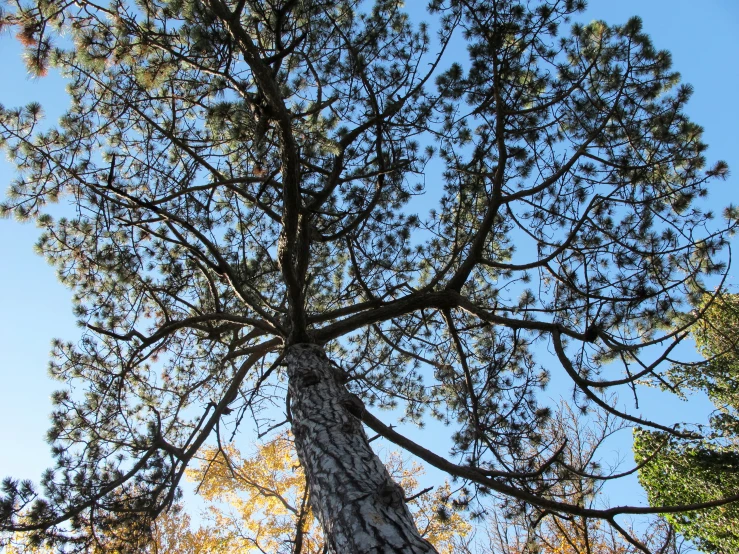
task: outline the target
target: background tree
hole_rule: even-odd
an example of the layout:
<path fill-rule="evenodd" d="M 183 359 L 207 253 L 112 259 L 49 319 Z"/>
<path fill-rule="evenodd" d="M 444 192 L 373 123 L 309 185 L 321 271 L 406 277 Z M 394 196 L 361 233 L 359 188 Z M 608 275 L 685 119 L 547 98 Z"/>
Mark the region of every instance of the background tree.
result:
<path fill-rule="evenodd" d="M 587 475 L 597 484 L 598 468 L 572 466 L 562 433 L 549 433 L 551 408 L 537 396 L 554 370 L 570 376 L 573 405 L 679 437 L 685 432 L 617 409 L 608 393 L 665 373 L 663 362 L 688 332 L 690 321 L 674 326 L 675 315 L 702 290 L 702 276 L 723 272 L 724 233 L 704 231 L 713 217 L 696 204 L 711 179 L 727 174 L 723 162 L 706 170 L 699 128 L 682 113 L 691 92 L 671 69 L 669 54 L 654 48 L 636 18 L 618 27 L 595 21 L 559 36 L 560 28 L 585 2 L 566 0 L 530 4 L 507 0 L 433 0 L 428 6 L 440 29 L 435 43 L 424 25 L 412 26 L 397 0 L 212 0 L 59 3 L 44 1 L 15 4 L 3 17 L 26 46 L 29 68 L 41 75 L 52 65 L 70 80 L 71 108 L 55 128 L 41 128 L 39 105 L 1 111 L 0 128 L 5 146 L 20 170 L 3 210 L 34 219 L 45 230 L 38 246 L 75 293 L 75 310 L 88 333 L 79 345 L 55 343 L 52 373 L 70 387 L 55 395 L 50 439 L 58 466 L 43 477 L 44 498 L 29 484 L 6 480 L 0 505 L 0 530 L 30 532 L 32 539 L 85 550 L 98 533 L 143 540 L 152 520 L 178 500 L 177 483 L 206 441 L 237 430 L 248 414 L 262 430 L 289 423 L 308 485 L 311 505 L 333 552 L 434 552 L 416 530 L 401 489 L 372 450 L 361 423 L 471 487 L 457 502 L 477 502 L 493 491 L 514 506 L 563 517 L 602 518 L 634 545 L 646 551 L 616 520 L 621 515 L 686 510 L 684 506 L 592 508 L 562 493 L 561 483 Z M 369 410 L 397 406 L 409 423 L 435 417 L 452 428 L 452 453 L 437 454 L 383 423 Z M 465 39 L 470 57 L 464 65 L 443 60 L 451 39 Z M 44 206 L 66 195 L 75 214 L 54 220 Z M 738 215 L 729 209 L 727 229 Z"/>
<path fill-rule="evenodd" d="M 188 472 L 188 477 L 199 483 L 198 491 L 211 505 L 211 522 L 214 528 L 227 530 L 233 539 L 228 548 L 246 552 L 301 552 L 305 554 L 324 552 L 325 542 L 320 527 L 309 506 L 304 474 L 296 457 L 293 443 L 287 433 L 282 433 L 259 448 L 255 456 L 244 458 L 233 447 L 205 449 L 198 465 Z M 453 539 L 467 535 L 472 527 L 452 504 L 452 492 L 449 485 L 419 490 L 418 477 L 424 473 L 420 464 L 407 462 L 397 453 L 391 453 L 385 462 L 391 476 L 404 489 L 416 525 L 423 537 L 429 540 L 440 553 L 450 554 L 454 552 Z M 218 507 L 218 503 L 228 503 L 232 509 L 225 510 Z"/>
<path fill-rule="evenodd" d="M 682 391 L 704 391 L 718 409 L 711 419 L 711 430 L 707 437 L 688 440 L 667 436 L 662 433 L 639 430 L 635 436 L 634 449 L 638 461 L 646 460 L 650 451 L 658 450 L 658 454 L 640 469 L 639 476 L 652 505 L 701 503 L 715 498 L 728 491 L 739 491 L 739 331 L 739 295 L 722 292 L 715 295 L 705 295 L 696 309 L 704 313 L 704 318 L 692 328 L 692 334 L 706 362 L 690 364 L 675 364 L 670 373 L 669 386 Z M 736 504 L 719 506 L 704 512 L 693 512 L 685 514 L 671 514 L 666 516 L 682 534 L 695 541 L 703 552 L 720 553 L 739 550 L 739 535 L 735 523 L 739 518 L 739 509 Z M 661 442 L 665 446 L 655 448 Z"/>
<path fill-rule="evenodd" d="M 664 518 L 654 517 L 623 521 L 622 525 L 639 544 L 628 541 L 618 530 L 600 519 L 577 515 L 543 512 L 529 506 L 503 502 L 502 509 L 486 511 L 477 527 L 476 549 L 457 549 L 459 553 L 547 554 L 634 554 L 642 552 L 642 547 L 661 554 L 676 554 L 689 551 L 684 542 Z M 566 498 L 573 503 L 595 509 L 608 503 L 605 485 L 610 480 L 617 480 L 637 470 L 602 465 L 599 459 L 600 447 L 626 427 L 624 422 L 606 413 L 588 419 L 587 424 L 571 406 L 563 403 L 551 417 L 549 434 L 561 436 L 564 446 L 561 456 L 560 480 L 546 493 L 553 498 Z M 587 472 L 577 468 L 589 468 Z"/>
<path fill-rule="evenodd" d="M 739 454 L 735 447 L 728 448 L 719 442 L 678 440 L 657 432 L 637 431 L 635 435 L 634 448 L 637 461 L 645 464 L 639 471 L 640 482 L 647 492 L 651 506 L 677 504 L 686 505 L 706 503 L 739 489 Z M 685 537 L 694 541 L 700 550 L 717 554 L 734 551 L 739 545 L 739 536 L 735 524 L 739 515 L 736 504 L 718 506 L 708 510 L 666 514 L 666 518 Z M 646 463 L 644 451 L 655 451 L 655 443 L 659 453 Z"/>
<path fill-rule="evenodd" d="M 735 443 L 739 437 L 739 295 L 720 290 L 717 294 L 705 294 L 695 309 L 704 316 L 692 329 L 692 336 L 699 351 L 705 359 L 704 363 L 686 364 L 675 364 L 669 374 L 671 385 L 680 390 L 705 392 L 719 411 L 712 420 L 714 430 Z"/>
<path fill-rule="evenodd" d="M 486 521 L 486 528 L 488 549 L 482 548 L 481 552 L 516 554 L 638 554 L 642 550 L 627 541 L 613 529 L 604 524 L 602 520 L 594 520 L 575 517 L 564 519 L 549 519 L 532 531 L 529 523 L 519 520 L 501 519 L 498 514 Z M 636 531 L 631 528 L 630 532 L 639 537 L 639 541 L 653 551 L 663 554 L 680 554 L 695 551 L 678 536 L 665 520 L 657 518 L 650 523 L 647 528 Z M 466 550 L 463 554 L 472 553 L 474 550 Z"/>

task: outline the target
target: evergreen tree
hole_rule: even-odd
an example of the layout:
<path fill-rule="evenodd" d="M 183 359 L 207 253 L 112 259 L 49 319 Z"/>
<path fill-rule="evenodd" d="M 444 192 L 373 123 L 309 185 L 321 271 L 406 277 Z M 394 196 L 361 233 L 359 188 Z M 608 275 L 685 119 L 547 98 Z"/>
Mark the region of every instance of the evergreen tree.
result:
<path fill-rule="evenodd" d="M 661 363 L 689 331 L 672 320 L 701 289 L 703 276 L 724 271 L 720 253 L 737 214 L 729 208 L 725 230 L 705 231 L 712 216 L 695 205 L 712 179 L 727 174 L 723 162 L 706 170 L 701 131 L 682 111 L 692 92 L 671 69 L 670 55 L 653 47 L 637 18 L 615 27 L 598 21 L 559 32 L 584 1 L 432 0 L 428 9 L 438 25 L 437 40 L 403 13 L 401 0 L 114 0 L 110 2 L 32 0 L 11 6 L 2 16 L 26 46 L 29 69 L 41 76 L 52 66 L 70 80 L 71 107 L 56 126 L 44 129 L 39 105 L 0 111 L 0 134 L 20 173 L 2 209 L 42 226 L 38 247 L 74 292 L 75 310 L 86 333 L 80 344 L 55 343 L 52 374 L 70 387 L 54 395 L 50 440 L 57 463 L 42 479 L 43 496 L 31 484 L 5 480 L 0 507 L 0 529 L 83 551 L 106 533 L 145 542 L 151 521 L 178 500 L 177 484 L 200 448 L 251 418 L 265 430 L 279 423 L 264 421 L 283 408 L 308 485 L 311 505 L 332 552 L 435 552 L 416 530 L 401 489 L 372 450 L 363 425 L 467 484 L 456 501 L 462 505 L 492 492 L 542 517 L 600 518 L 637 544 L 616 520 L 618 515 L 663 512 L 665 507 L 595 509 L 553 485 L 585 475 L 597 482 L 602 472 L 590 460 L 584 468 L 567 454 L 566 442 L 537 393 L 548 383 L 552 361 L 541 356 L 547 344 L 572 382 L 574 403 L 674 436 L 685 433 L 614 408 L 607 393 L 666 372 Z M 377 419 L 376 408 L 400 408 L 411 423 L 434 417 L 451 426 L 453 452 L 434 453 Z M 71 217 L 53 219 L 45 205 L 66 197 L 76 209 Z M 444 55 L 452 40 L 466 42 L 469 60 L 450 64 Z"/>

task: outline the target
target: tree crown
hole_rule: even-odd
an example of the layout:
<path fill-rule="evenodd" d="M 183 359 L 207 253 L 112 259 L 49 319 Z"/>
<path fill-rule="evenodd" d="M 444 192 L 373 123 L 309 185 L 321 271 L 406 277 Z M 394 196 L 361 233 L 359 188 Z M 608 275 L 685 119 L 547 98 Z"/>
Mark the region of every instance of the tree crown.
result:
<path fill-rule="evenodd" d="M 494 492 L 537 507 L 539 517 L 553 512 L 614 520 L 619 513 L 649 513 L 651 509 L 595 509 L 559 493 L 554 483 L 582 474 L 605 478 L 591 458 L 579 465 L 551 409 L 536 396 L 551 378 L 535 343 L 547 344 L 572 383 L 575 404 L 669 434 L 682 432 L 616 409 L 604 393 L 664 373 L 663 363 L 694 321 L 676 317 L 702 292 L 704 276 L 726 271 L 720 255 L 738 214 L 728 209 L 726 227 L 705 233 L 713 216 L 697 205 L 711 180 L 728 173 L 722 161 L 706 170 L 701 129 L 683 113 L 692 89 L 679 83 L 668 53 L 654 48 L 637 17 L 614 27 L 598 21 L 561 30 L 584 1 L 432 0 L 428 9 L 439 25 L 435 41 L 426 25 L 413 25 L 397 0 L 187 0 L 60 4 L 42 0 L 20 4 L 3 16 L 26 46 L 29 68 L 41 75 L 52 65 L 70 80 L 71 107 L 55 127 L 39 131 L 40 106 L 1 110 L 2 142 L 20 170 L 2 209 L 39 222 L 44 232 L 37 246 L 75 293 L 75 311 L 88 332 L 80 344 L 55 343 L 52 371 L 62 382 L 84 382 L 85 393 L 58 392 L 49 437 L 59 466 L 44 477 L 45 501 L 29 486 L 7 481 L 1 512 L 2 527 L 85 545 L 96 527 L 113 530 L 141 512 L 155 516 L 176 500 L 176 485 L 195 454 L 230 416 L 235 427 L 251 413 L 257 426 L 271 427 L 259 413 L 285 399 L 284 350 L 295 343 L 314 343 L 326 348 L 350 390 L 370 406 L 400 407 L 408 420 L 422 423 L 426 413 L 454 427 L 452 458 L 432 453 L 366 414 L 364 422 L 426 461 L 474 484 L 480 494 Z M 46 203 L 71 198 L 75 215 L 55 220 L 47 212 Z M 467 41 L 468 61 L 448 64 L 444 53 L 460 37 Z M 428 217 L 414 208 L 434 205 Z"/>

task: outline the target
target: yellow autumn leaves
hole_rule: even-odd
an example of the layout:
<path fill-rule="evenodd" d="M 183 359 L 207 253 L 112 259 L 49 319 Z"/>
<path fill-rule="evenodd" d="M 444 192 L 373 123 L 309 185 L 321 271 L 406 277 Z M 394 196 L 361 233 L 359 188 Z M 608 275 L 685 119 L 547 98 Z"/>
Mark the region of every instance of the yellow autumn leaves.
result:
<path fill-rule="evenodd" d="M 305 479 L 288 433 L 284 433 L 259 448 L 254 456 L 244 457 L 232 446 L 220 450 L 210 449 L 205 451 L 199 465 L 188 473 L 189 478 L 199 484 L 199 493 L 210 503 L 208 519 L 224 540 L 224 534 L 229 542 L 226 552 L 259 552 L 294 553 L 296 540 L 301 542 L 301 554 L 318 554 L 323 552 L 324 541 L 319 524 L 310 510 L 305 488 Z M 419 486 L 418 477 L 423 474 L 423 469 L 419 464 L 405 462 L 400 455 L 393 453 L 388 456 L 386 464 L 391 475 L 403 488 L 410 501 L 409 506 L 421 534 L 436 546 L 441 554 L 452 554 L 453 540 L 470 532 L 471 526 L 461 514 L 452 509 L 450 485 L 422 491 L 417 497 Z"/>

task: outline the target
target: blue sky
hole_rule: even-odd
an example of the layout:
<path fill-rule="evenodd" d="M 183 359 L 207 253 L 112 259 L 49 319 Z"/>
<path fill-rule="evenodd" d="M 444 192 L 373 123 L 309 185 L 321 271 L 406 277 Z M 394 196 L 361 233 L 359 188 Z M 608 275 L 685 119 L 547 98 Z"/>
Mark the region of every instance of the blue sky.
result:
<path fill-rule="evenodd" d="M 80 335 L 71 312 L 70 292 L 58 283 L 53 270 L 32 250 L 39 231 L 31 224 L 22 225 L 10 220 L 0 220 L 0 417 L 0 478 L 8 475 L 36 480 L 51 462 L 44 436 L 48 425 L 49 395 L 57 386 L 47 378 L 46 369 L 51 338 L 74 340 Z M 609 23 L 621 23 L 634 14 L 642 17 L 645 31 L 651 35 L 656 47 L 672 51 L 675 69 L 681 72 L 684 81 L 694 85 L 695 93 L 687 111 L 693 120 L 705 128 L 704 140 L 711 146 L 707 153 L 709 163 L 721 159 L 728 161 L 734 176 L 723 183 L 717 183 L 709 201 L 718 208 L 730 202 L 739 202 L 739 101 L 739 3 L 735 0 L 704 0 L 699 4 L 693 0 L 592 0 L 583 20 L 602 19 Z M 7 107 L 38 101 L 44 106 L 47 116 L 55 120 L 66 105 L 62 82 L 54 75 L 36 80 L 29 79 L 22 64 L 18 43 L 6 32 L 0 38 L 3 82 L 0 86 L 0 103 Z M 705 404 L 699 399 L 690 400 L 690 406 L 654 395 L 644 399 L 666 413 L 671 413 L 673 421 L 681 418 L 674 412 L 687 409 L 704 410 Z M 615 495 L 622 503 L 639 497 L 638 489 L 633 483 Z M 3 159 L 0 163 L 0 184 L 4 190 L 12 178 L 11 168 Z M 730 284 L 739 285 L 739 269 L 734 269 L 729 279 Z M 409 9 L 415 14 L 419 12 L 421 3 L 409 0 Z"/>

